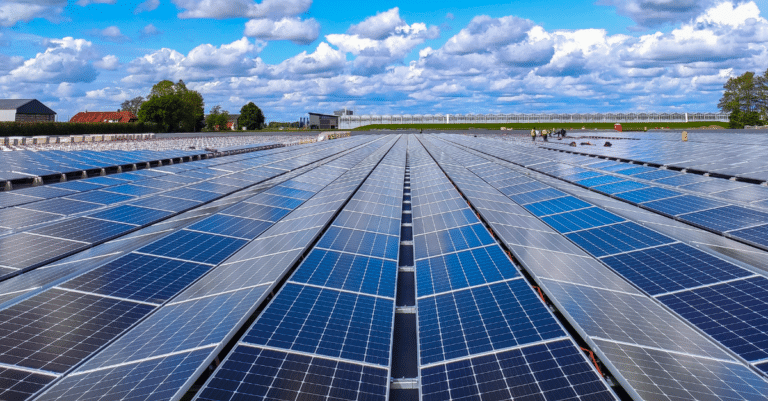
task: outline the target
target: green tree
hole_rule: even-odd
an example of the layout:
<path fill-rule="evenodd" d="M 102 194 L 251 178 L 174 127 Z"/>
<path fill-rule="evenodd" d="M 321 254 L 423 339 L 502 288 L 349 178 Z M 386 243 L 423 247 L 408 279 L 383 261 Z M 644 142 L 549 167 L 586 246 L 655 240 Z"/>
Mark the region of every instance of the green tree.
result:
<path fill-rule="evenodd" d="M 240 115 L 237 122 L 238 131 L 244 127 L 249 130 L 261 129 L 264 124 L 265 118 L 259 107 L 252 102 L 250 102 L 243 106 L 240 111 Z"/>
<path fill-rule="evenodd" d="M 761 97 L 765 97 L 762 88 L 762 77 L 756 78 L 754 72 L 748 71 L 737 77 L 731 77 L 724 85 L 724 93 L 717 106 L 724 112 L 731 112 L 738 110 L 745 112 L 757 111 L 761 102 Z"/>
<path fill-rule="evenodd" d="M 175 84 L 171 81 L 165 80 L 153 85 L 148 100 L 141 105 L 138 115 L 141 122 L 154 122 L 158 124 L 167 132 L 191 132 L 199 130 L 203 126 L 204 114 L 204 103 L 202 95 L 196 91 L 189 90 L 181 79 Z M 177 109 L 167 109 L 173 106 Z"/>
<path fill-rule="evenodd" d="M 138 116 L 139 111 L 141 106 L 145 101 L 142 96 L 138 96 L 129 100 L 125 100 L 121 105 L 121 111 L 129 111 Z"/>
<path fill-rule="evenodd" d="M 229 119 L 229 114 L 227 110 L 222 111 L 220 105 L 218 105 L 213 107 L 210 113 L 205 120 L 205 130 L 210 131 L 218 131 L 227 129 L 227 123 Z"/>

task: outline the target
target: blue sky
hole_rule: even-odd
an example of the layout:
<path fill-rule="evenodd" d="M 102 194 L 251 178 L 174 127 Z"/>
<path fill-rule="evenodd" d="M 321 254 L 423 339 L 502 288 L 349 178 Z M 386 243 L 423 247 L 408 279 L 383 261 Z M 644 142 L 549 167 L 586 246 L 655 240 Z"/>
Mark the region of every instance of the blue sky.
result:
<path fill-rule="evenodd" d="M 537 2 L 444 1 L 440 2 L 267 0 L 0 0 L 0 97 L 38 98 L 58 112 L 61 121 L 82 110 L 116 110 L 123 100 L 148 93 L 152 85 L 162 79 L 180 80 L 203 94 L 207 110 L 216 105 L 235 113 L 249 100 L 262 107 L 268 120 L 296 120 L 310 111 L 326 113 L 345 106 L 360 114 L 515 113 L 715 111 L 724 81 L 747 70 L 763 73 L 768 67 L 768 22 L 762 16 L 768 0 L 742 1 L 702 0 L 581 0 Z"/>

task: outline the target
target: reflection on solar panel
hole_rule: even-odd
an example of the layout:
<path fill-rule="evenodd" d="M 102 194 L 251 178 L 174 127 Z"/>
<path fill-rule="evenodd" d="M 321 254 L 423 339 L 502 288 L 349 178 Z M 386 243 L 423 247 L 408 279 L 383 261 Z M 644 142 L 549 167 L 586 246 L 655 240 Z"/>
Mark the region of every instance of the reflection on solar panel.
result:
<path fill-rule="evenodd" d="M 575 232 L 565 235 L 570 239 L 593 255 L 599 257 L 644 248 L 671 243 L 675 241 L 659 233 L 643 227 L 633 222 L 627 222 Z"/>

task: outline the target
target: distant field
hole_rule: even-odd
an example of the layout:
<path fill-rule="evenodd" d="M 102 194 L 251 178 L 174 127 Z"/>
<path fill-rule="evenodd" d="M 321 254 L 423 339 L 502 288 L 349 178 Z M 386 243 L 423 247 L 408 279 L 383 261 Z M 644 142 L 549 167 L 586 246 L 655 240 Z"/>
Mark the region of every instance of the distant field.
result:
<path fill-rule="evenodd" d="M 510 123 L 504 124 L 494 123 L 492 124 L 386 124 L 371 125 L 355 128 L 355 131 L 412 129 L 437 130 L 465 130 L 473 128 L 477 129 L 500 130 L 501 126 L 508 129 L 523 130 L 529 130 L 535 127 L 540 129 L 551 128 L 571 130 L 581 129 L 583 127 L 586 129 L 614 129 L 614 123 L 524 123 L 514 124 Z M 678 129 L 692 129 L 716 125 L 727 129 L 728 123 L 724 122 L 699 122 L 677 123 L 657 123 L 622 123 L 623 131 L 641 131 L 645 129 L 663 128 Z"/>

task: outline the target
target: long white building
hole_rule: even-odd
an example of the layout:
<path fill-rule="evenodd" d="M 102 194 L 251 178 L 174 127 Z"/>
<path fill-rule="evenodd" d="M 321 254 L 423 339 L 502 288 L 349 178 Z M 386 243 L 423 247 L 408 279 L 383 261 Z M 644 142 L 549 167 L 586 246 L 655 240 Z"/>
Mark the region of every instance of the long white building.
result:
<path fill-rule="evenodd" d="M 503 124 L 526 123 L 592 123 L 596 122 L 613 123 L 646 122 L 651 123 L 699 121 L 704 122 L 728 122 L 728 113 L 718 112 L 714 113 L 613 113 L 559 114 L 446 114 L 361 115 L 347 115 L 339 116 L 339 129 L 350 129 L 368 125 L 381 124 L 479 124 L 499 123 Z"/>

